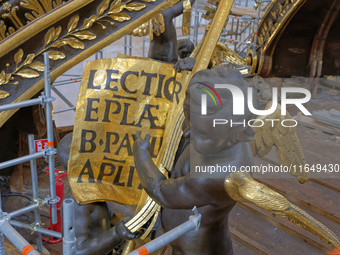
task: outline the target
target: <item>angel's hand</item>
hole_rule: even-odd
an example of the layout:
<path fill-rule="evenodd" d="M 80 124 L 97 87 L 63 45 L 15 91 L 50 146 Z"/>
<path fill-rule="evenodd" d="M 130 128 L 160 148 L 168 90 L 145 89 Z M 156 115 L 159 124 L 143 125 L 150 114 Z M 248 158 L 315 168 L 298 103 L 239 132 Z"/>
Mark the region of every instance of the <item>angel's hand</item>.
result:
<path fill-rule="evenodd" d="M 195 64 L 196 60 L 195 58 L 187 57 L 183 59 L 180 59 L 174 66 L 176 72 L 181 72 L 182 70 L 186 70 L 191 71 L 193 68 Z"/>
<path fill-rule="evenodd" d="M 150 147 L 150 141 L 149 143 L 150 136 L 151 135 L 147 134 L 144 141 L 140 136 L 141 131 L 137 131 L 136 135 L 135 136 L 134 147 L 133 145 L 134 152 L 138 152 L 136 151 L 141 150 L 148 152 Z"/>
<path fill-rule="evenodd" d="M 125 223 L 129 221 L 131 219 L 129 218 L 125 218 L 118 223 L 116 227 L 116 233 L 124 240 L 131 240 L 139 238 L 142 234 L 143 234 L 144 230 L 140 230 L 133 233 L 125 226 Z"/>

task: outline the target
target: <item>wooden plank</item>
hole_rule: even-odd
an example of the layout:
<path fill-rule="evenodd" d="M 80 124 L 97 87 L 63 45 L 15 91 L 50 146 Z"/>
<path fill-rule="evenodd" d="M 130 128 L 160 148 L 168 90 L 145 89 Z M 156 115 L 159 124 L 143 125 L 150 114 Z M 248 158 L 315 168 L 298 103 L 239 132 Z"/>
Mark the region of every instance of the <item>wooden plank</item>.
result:
<path fill-rule="evenodd" d="M 230 231 L 232 239 L 238 241 L 239 243 L 243 245 L 257 254 L 266 255 L 270 255 L 271 253 L 270 251 L 260 244 L 259 244 L 255 242 L 250 238 L 244 235 L 235 229 Z"/>
<path fill-rule="evenodd" d="M 312 181 L 317 182 L 327 187 L 337 191 L 340 192 L 340 179 L 338 178 L 333 178 L 317 179 L 313 178 L 314 179 L 311 179 Z"/>
<path fill-rule="evenodd" d="M 320 238 L 307 231 L 301 227 L 296 225 L 291 222 L 286 218 L 278 216 L 274 216 L 270 213 L 254 205 L 247 203 L 239 203 L 238 206 L 269 222 L 273 225 L 294 236 L 316 248 L 326 253 L 330 251 L 332 248 L 320 240 Z"/>
<path fill-rule="evenodd" d="M 310 178 L 310 181 L 313 181 L 321 184 L 336 191 L 340 192 L 340 175 L 339 178 Z M 272 150 L 269 154 L 263 157 L 259 157 L 255 158 L 256 165 L 258 165 L 258 162 L 262 161 L 262 160 L 269 163 L 271 165 L 280 165 L 280 164 L 275 157 L 273 160 L 272 154 Z M 314 152 L 306 149 L 304 149 L 305 155 L 306 153 L 308 157 L 309 155 L 308 154 L 312 153 L 314 157 L 318 155 Z"/>
<path fill-rule="evenodd" d="M 299 255 L 304 254 L 315 255 L 324 254 L 323 252 L 287 233 L 281 229 L 242 208 L 235 206 L 231 212 L 229 218 L 229 224 L 232 237 L 245 246 L 258 254 L 280 254 Z"/>
<path fill-rule="evenodd" d="M 300 111 L 296 116 L 293 117 L 293 119 L 297 120 L 299 124 L 303 125 L 304 126 L 316 129 L 319 129 L 327 133 L 331 134 L 340 135 L 340 129 L 317 121 L 310 117 L 305 116 L 304 117 Z"/>
<path fill-rule="evenodd" d="M 236 237 L 234 238 L 235 235 L 232 234 L 233 253 L 239 255 L 254 255 L 258 254 L 256 253 L 240 243 L 236 240 L 238 238 Z"/>

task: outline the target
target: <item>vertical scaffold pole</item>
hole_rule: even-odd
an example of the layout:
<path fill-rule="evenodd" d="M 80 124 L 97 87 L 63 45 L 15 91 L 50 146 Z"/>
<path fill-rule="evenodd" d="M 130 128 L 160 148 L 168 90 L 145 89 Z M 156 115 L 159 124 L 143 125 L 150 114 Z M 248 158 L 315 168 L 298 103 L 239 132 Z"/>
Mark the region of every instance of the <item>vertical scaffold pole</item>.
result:
<path fill-rule="evenodd" d="M 74 226 L 74 219 L 75 215 L 74 210 L 74 200 L 69 198 L 63 201 L 63 255 L 74 255 L 76 251 L 76 242 Z"/>
<path fill-rule="evenodd" d="M 198 5 L 198 0 L 196 0 L 195 3 L 195 7 L 194 24 L 193 41 L 194 46 L 196 47 L 198 43 L 198 30 L 199 22 Z"/>
<path fill-rule="evenodd" d="M 0 231 L 0 255 L 5 255 L 4 237 L 2 233 Z M 0 220 L 2 217 L 2 208 L 1 193 L 1 189 L 0 191 Z"/>
<path fill-rule="evenodd" d="M 38 189 L 38 179 L 37 174 L 36 159 L 32 159 L 30 162 L 31 173 L 32 187 L 33 199 L 35 203 L 38 203 L 39 198 Z M 34 154 L 35 152 L 34 139 L 34 134 L 28 135 L 29 152 L 30 154 Z M 35 220 L 33 224 L 35 228 L 41 227 L 40 217 L 39 210 L 38 208 L 35 208 L 34 211 Z M 42 237 L 41 233 L 37 232 L 37 249 L 38 251 L 42 251 Z"/>
<path fill-rule="evenodd" d="M 56 193 L 55 180 L 55 167 L 54 156 L 55 152 L 54 145 L 53 130 L 52 109 L 51 86 L 50 74 L 49 67 L 49 56 L 48 52 L 44 52 L 44 59 L 45 69 L 44 73 L 45 77 L 45 85 L 46 107 L 46 115 L 47 131 L 48 147 L 47 152 L 49 164 L 49 174 L 50 186 L 51 202 L 50 200 L 51 208 L 51 213 L 52 223 L 55 224 L 57 223 L 57 209 L 56 205 L 57 201 Z"/>
<path fill-rule="evenodd" d="M 258 9 L 258 14 L 255 21 L 254 32 L 254 39 L 252 47 L 252 56 L 254 59 L 257 44 L 258 32 L 258 27 L 261 13 L 262 1 L 263 0 L 259 1 L 257 2 L 259 2 Z"/>

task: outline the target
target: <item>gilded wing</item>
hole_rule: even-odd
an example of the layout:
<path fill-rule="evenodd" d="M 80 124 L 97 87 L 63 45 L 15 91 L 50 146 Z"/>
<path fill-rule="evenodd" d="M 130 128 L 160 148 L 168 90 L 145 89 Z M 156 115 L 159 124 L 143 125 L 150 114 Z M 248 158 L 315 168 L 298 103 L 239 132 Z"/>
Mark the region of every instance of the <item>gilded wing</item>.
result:
<path fill-rule="evenodd" d="M 292 119 L 289 113 L 285 115 L 281 115 L 280 105 L 279 104 L 274 113 L 264 116 L 258 116 L 258 119 L 263 121 L 264 125 L 260 127 L 253 127 L 256 133 L 253 140 L 249 142 L 251 148 L 254 156 L 258 155 L 258 156 L 262 157 L 268 154 L 271 150 L 273 146 L 275 146 L 278 159 L 281 165 L 290 167 L 290 174 L 296 177 L 301 184 L 307 181 L 309 177 L 309 172 L 304 171 L 304 167 L 306 163 L 305 157 L 295 130 L 295 127 L 285 127 L 281 124 L 283 120 L 284 125 L 293 125 L 288 119 Z M 269 109 L 272 105 L 272 102 L 269 102 L 265 109 Z M 253 125 L 260 125 L 259 123 Z"/>
<path fill-rule="evenodd" d="M 218 65 L 224 61 L 225 60 L 229 61 L 231 63 L 246 65 L 246 61 L 236 53 L 227 46 L 224 44 L 220 42 L 218 42 L 213 52 L 213 54 L 211 58 L 212 64 L 213 62 L 213 67 Z"/>
<path fill-rule="evenodd" d="M 340 240 L 331 230 L 298 207 L 289 202 L 286 198 L 262 184 L 256 181 L 247 173 L 236 172 L 230 174 L 231 178 L 226 178 L 225 183 L 225 187 L 227 192 L 232 199 L 239 202 L 246 202 L 254 204 L 268 211 L 273 214 L 285 217 L 295 224 L 302 227 L 333 247 L 338 247 L 340 244 Z"/>

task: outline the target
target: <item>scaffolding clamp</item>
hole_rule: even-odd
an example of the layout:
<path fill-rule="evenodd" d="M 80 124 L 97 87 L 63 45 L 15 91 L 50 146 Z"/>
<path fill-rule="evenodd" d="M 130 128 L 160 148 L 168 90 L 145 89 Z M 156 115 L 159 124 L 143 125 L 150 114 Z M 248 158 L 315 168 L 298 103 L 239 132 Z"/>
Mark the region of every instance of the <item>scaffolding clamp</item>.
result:
<path fill-rule="evenodd" d="M 44 151 L 45 152 L 44 157 L 47 158 L 49 156 L 53 156 L 53 155 L 57 154 L 57 150 L 54 148 L 49 147 L 49 148 Z"/>
<path fill-rule="evenodd" d="M 43 228 L 44 226 L 44 224 L 40 222 L 33 222 L 31 225 L 30 231 L 31 229 L 31 235 L 36 232 L 38 232 L 39 227 L 40 228 Z"/>
<path fill-rule="evenodd" d="M 193 206 L 195 207 L 191 210 L 193 211 L 195 215 L 191 215 L 189 218 L 189 219 L 194 221 L 196 224 L 195 231 L 199 231 L 198 230 L 200 226 L 201 218 L 201 214 L 199 214 L 196 206 Z"/>
<path fill-rule="evenodd" d="M 32 199 L 34 200 L 30 203 L 36 205 L 36 208 L 40 209 L 40 211 L 47 202 L 44 200 L 40 198 L 36 199 Z"/>
<path fill-rule="evenodd" d="M 47 97 L 44 92 L 41 92 L 41 96 L 37 97 L 40 99 L 41 102 L 39 103 L 44 107 L 46 103 L 48 103 L 52 102 L 56 100 L 56 98 L 52 97 Z"/>
<path fill-rule="evenodd" d="M 0 221 L 0 225 L 5 222 L 7 221 L 7 223 L 10 219 L 10 215 L 7 213 L 2 211 L 1 214 Z"/>
<path fill-rule="evenodd" d="M 50 205 L 58 203 L 60 200 L 60 199 L 57 195 L 55 199 L 51 198 L 53 197 L 48 196 L 45 200 L 46 200 L 47 204 Z"/>

